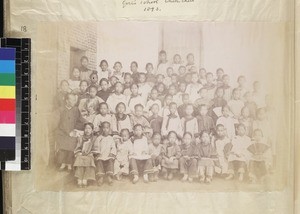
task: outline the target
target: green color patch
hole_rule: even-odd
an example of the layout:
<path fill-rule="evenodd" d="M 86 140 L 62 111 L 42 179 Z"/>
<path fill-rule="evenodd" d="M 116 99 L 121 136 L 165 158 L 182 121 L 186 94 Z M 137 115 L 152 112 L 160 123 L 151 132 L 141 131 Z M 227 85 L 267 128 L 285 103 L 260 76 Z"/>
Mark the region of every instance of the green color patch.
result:
<path fill-rule="evenodd" d="M 15 84 L 15 74 L 13 73 L 0 73 L 0 85 L 5 86 L 14 86 Z"/>

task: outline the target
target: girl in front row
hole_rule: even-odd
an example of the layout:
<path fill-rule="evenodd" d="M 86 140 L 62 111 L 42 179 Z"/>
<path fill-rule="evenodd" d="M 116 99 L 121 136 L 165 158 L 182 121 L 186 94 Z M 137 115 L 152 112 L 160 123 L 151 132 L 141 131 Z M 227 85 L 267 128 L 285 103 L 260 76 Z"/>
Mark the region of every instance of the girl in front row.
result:
<path fill-rule="evenodd" d="M 179 145 L 177 145 L 178 137 L 176 132 L 174 131 L 170 131 L 168 134 L 168 144 L 164 146 L 162 153 L 162 172 L 164 179 L 171 180 L 173 179 L 173 174 L 178 170 L 179 166 L 179 162 L 178 160 L 180 157 L 181 156 L 180 149 Z"/>
<path fill-rule="evenodd" d="M 81 187 L 87 187 L 88 183 L 87 184 L 88 180 L 95 180 L 95 165 L 92 150 L 94 142 L 93 131 L 94 127 L 92 123 L 85 123 L 84 128 L 84 135 L 80 137 L 78 137 L 78 142 L 74 152 L 75 156 L 74 169 L 75 167 L 75 176 L 78 180 L 78 186 Z"/>

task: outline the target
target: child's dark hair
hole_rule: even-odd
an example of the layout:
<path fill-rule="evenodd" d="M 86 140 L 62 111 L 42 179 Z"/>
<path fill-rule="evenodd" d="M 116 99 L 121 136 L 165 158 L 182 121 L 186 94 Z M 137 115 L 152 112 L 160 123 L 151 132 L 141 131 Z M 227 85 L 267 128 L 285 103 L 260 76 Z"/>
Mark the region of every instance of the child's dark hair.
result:
<path fill-rule="evenodd" d="M 177 139 L 178 139 L 178 136 L 176 132 L 174 131 L 169 131 L 168 136 L 167 134 L 168 138 L 171 134 L 175 134 Z"/>
<path fill-rule="evenodd" d="M 115 109 L 116 113 L 118 108 L 120 105 L 123 105 L 126 110 L 126 105 L 122 102 L 121 102 L 117 104 Z"/>
<path fill-rule="evenodd" d="M 204 136 L 203 135 L 203 134 L 207 134 L 210 135 L 211 133 L 211 132 L 207 130 L 203 130 L 202 132 L 201 130 L 200 137 Z"/>
<path fill-rule="evenodd" d="M 159 53 L 159 55 L 164 54 L 166 54 L 166 51 L 165 50 L 161 50 Z"/>
<path fill-rule="evenodd" d="M 236 125 L 236 129 L 239 129 L 241 127 L 245 129 L 246 131 L 246 126 L 244 125 L 246 124 L 240 123 Z"/>
<path fill-rule="evenodd" d="M 81 63 L 84 59 L 85 60 L 89 61 L 89 60 L 87 56 L 82 56 L 80 60 Z"/>
<path fill-rule="evenodd" d="M 221 71 L 224 73 L 224 70 L 222 68 L 218 68 L 216 71 L 216 72 Z"/>
<path fill-rule="evenodd" d="M 153 64 L 151 63 L 147 63 L 145 67 L 146 69 L 148 66 L 152 66 L 153 68 Z"/>
<path fill-rule="evenodd" d="M 103 128 L 105 125 L 106 123 L 110 128 L 111 124 L 107 121 L 103 121 L 105 122 L 102 122 L 100 126 Z"/>
<path fill-rule="evenodd" d="M 134 107 L 135 111 L 138 107 L 141 107 L 143 110 L 144 106 L 141 104 L 136 104 Z"/>
<path fill-rule="evenodd" d="M 68 81 L 66 80 L 62 80 L 60 83 L 60 87 L 61 87 L 63 83 L 67 83 L 69 85 Z"/>
<path fill-rule="evenodd" d="M 108 109 L 108 104 L 106 102 L 101 102 L 99 105 L 99 107 L 100 109 L 102 105 L 105 105 Z"/>
<path fill-rule="evenodd" d="M 158 132 L 154 132 L 152 136 L 153 139 L 155 136 L 159 136 L 162 137 L 162 135 Z"/>
<path fill-rule="evenodd" d="M 81 80 L 79 85 L 81 86 L 84 81 L 88 86 L 88 81 L 86 80 Z"/>
<path fill-rule="evenodd" d="M 138 89 L 139 87 L 139 85 L 135 83 L 134 83 L 130 85 L 130 89 L 132 89 L 133 86 L 137 86 Z"/>
<path fill-rule="evenodd" d="M 119 64 L 122 68 L 122 63 L 120 61 L 116 61 L 118 62 L 115 62 L 113 67 L 114 69 L 116 65 Z"/>
<path fill-rule="evenodd" d="M 96 91 L 98 90 L 96 86 L 92 85 L 90 86 L 89 87 L 88 91 L 90 92 L 93 87 Z"/>
<path fill-rule="evenodd" d="M 131 64 L 131 65 L 133 64 L 137 65 L 135 66 L 138 67 L 138 63 L 136 61 L 132 61 Z"/>
<path fill-rule="evenodd" d="M 93 123 L 87 122 L 88 123 L 84 123 L 84 129 L 86 126 L 90 126 L 92 129 L 93 131 L 94 127 Z"/>
<path fill-rule="evenodd" d="M 225 128 L 223 124 L 218 124 L 216 127 L 216 129 L 221 128 L 219 127 Z"/>
<path fill-rule="evenodd" d="M 89 77 L 91 80 L 92 78 L 92 76 L 95 75 L 98 77 L 97 71 L 93 70 Z"/>
<path fill-rule="evenodd" d="M 191 138 L 193 138 L 193 136 L 191 132 L 186 132 L 183 134 L 183 138 L 185 135 L 190 135 Z"/>
<path fill-rule="evenodd" d="M 127 132 L 130 136 L 130 132 L 129 129 L 125 128 L 123 129 L 121 129 L 120 134 L 122 134 L 123 132 Z"/>
<path fill-rule="evenodd" d="M 143 126 L 140 124 L 136 124 L 135 126 L 134 124 L 133 130 L 134 130 L 139 127 L 141 127 L 143 130 Z"/>
<path fill-rule="evenodd" d="M 102 82 L 106 82 L 108 85 L 109 83 L 108 79 L 104 78 L 102 78 L 99 82 L 101 86 Z"/>
<path fill-rule="evenodd" d="M 207 73 L 206 74 L 206 79 L 209 75 L 213 76 L 213 73 L 209 72 Z"/>
<path fill-rule="evenodd" d="M 100 65 L 100 66 L 104 63 L 106 63 L 108 66 L 108 64 L 107 60 L 101 60 Z"/>

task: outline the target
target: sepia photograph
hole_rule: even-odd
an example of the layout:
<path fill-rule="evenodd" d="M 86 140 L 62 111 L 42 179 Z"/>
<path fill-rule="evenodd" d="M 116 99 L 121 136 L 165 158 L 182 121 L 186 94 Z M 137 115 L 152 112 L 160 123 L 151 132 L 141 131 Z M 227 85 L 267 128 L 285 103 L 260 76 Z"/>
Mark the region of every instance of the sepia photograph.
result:
<path fill-rule="evenodd" d="M 53 49 L 47 54 L 49 64 L 37 64 L 36 91 L 39 104 L 36 108 L 36 125 L 42 130 L 35 135 L 35 139 L 33 164 L 36 188 L 41 190 L 60 191 L 141 191 L 145 192 L 216 191 L 264 191 L 282 188 L 286 183 L 289 145 L 283 141 L 290 135 L 285 128 L 288 123 L 288 108 L 285 95 L 284 74 L 286 44 L 273 42 L 285 33 L 284 25 L 268 23 L 216 23 L 194 22 L 144 22 L 105 21 L 101 22 L 70 22 L 48 23 L 38 28 L 37 50 L 42 50 L 46 39 Z"/>

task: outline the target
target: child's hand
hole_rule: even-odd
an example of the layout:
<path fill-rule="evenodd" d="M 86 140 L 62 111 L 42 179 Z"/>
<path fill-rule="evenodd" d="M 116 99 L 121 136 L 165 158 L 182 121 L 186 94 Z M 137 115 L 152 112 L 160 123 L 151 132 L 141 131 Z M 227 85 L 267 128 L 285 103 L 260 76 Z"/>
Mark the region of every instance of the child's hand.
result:
<path fill-rule="evenodd" d="M 80 152 L 78 153 L 77 153 L 75 157 L 82 156 L 82 153 Z"/>
<path fill-rule="evenodd" d="M 170 157 L 169 160 L 170 162 L 174 162 L 175 157 Z"/>
<path fill-rule="evenodd" d="M 146 151 L 142 151 L 141 155 L 142 154 L 143 155 L 147 155 Z"/>
<path fill-rule="evenodd" d="M 115 157 L 115 155 L 111 153 L 110 153 L 108 157 L 116 158 Z"/>

